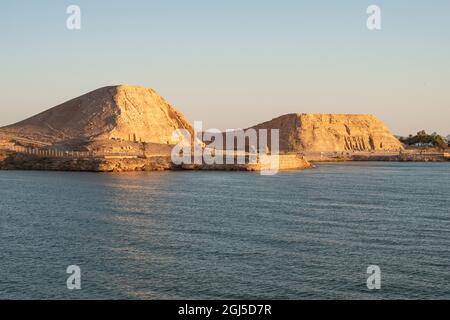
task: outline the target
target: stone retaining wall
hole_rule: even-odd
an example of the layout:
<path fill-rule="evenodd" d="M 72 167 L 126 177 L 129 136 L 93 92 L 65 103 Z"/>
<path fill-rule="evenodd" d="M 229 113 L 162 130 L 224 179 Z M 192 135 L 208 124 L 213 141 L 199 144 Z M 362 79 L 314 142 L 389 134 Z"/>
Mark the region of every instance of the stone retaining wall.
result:
<path fill-rule="evenodd" d="M 258 171 L 270 169 L 270 164 L 267 160 L 254 164 L 217 164 L 209 165 L 205 164 L 199 165 L 182 165 L 178 166 L 173 164 L 169 156 L 156 156 L 145 158 L 130 158 L 116 159 L 94 158 L 63 158 L 45 157 L 26 154 L 14 153 L 0 155 L 0 169 L 7 170 L 37 170 L 60 171 L 80 171 L 103 172 L 149 171 L 176 170 L 206 170 L 229 171 Z M 281 155 L 273 159 L 275 166 L 277 158 L 279 162 L 278 170 L 294 170 L 310 168 L 311 166 L 306 160 L 296 155 Z"/>

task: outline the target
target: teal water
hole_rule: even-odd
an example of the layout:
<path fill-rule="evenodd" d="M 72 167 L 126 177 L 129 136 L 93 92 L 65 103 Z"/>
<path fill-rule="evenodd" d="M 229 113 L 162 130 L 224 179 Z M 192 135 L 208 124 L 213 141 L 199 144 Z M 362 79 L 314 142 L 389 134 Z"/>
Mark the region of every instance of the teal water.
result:
<path fill-rule="evenodd" d="M 273 177 L 241 172 L 178 172 L 111 174 L 50 172 L 0 171 L 0 299 L 185 299 L 373 299 L 450 298 L 450 163 L 350 163 L 321 165 L 314 170 L 281 173 Z M 77 264 L 82 270 L 82 290 L 69 291 L 66 287 L 66 267 Z M 381 268 L 381 289 L 372 291 L 366 288 L 366 268 L 373 263 Z"/>

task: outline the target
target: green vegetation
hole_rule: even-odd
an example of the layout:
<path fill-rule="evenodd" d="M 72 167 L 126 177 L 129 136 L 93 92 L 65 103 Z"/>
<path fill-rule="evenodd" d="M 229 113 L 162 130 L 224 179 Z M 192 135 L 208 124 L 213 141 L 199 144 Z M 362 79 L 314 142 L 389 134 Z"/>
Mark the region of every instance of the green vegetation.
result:
<path fill-rule="evenodd" d="M 440 148 L 447 148 L 448 146 L 448 141 L 444 138 L 436 133 L 428 134 L 427 134 L 425 130 L 423 130 L 418 132 L 415 136 L 411 135 L 405 138 L 405 137 L 400 138 L 400 141 L 405 144 L 411 146 L 430 146 Z"/>

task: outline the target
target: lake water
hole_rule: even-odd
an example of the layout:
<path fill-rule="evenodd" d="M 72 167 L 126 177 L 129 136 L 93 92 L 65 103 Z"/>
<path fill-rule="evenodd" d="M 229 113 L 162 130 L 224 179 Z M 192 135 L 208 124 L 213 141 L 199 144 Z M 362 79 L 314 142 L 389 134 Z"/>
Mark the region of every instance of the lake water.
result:
<path fill-rule="evenodd" d="M 272 177 L 242 172 L 178 172 L 107 174 L 50 172 L 0 171 L 0 298 L 49 299 L 198 299 L 344 299 L 437 298 L 450 299 L 450 163 L 348 163 L 319 165 L 317 169 L 298 172 L 284 172 Z M 66 286 L 66 267 L 77 264 L 81 269 L 81 290 L 69 291 Z M 368 265 L 378 265 L 381 269 L 381 290 L 369 290 L 366 285 Z"/>

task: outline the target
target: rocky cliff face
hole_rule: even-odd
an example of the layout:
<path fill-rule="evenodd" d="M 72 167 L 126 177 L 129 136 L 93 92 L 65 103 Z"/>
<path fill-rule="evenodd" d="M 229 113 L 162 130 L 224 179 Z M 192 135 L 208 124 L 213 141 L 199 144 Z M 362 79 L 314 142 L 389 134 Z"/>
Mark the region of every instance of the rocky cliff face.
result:
<path fill-rule="evenodd" d="M 288 114 L 253 127 L 255 129 L 280 129 L 280 151 L 289 152 L 320 152 L 363 151 L 397 151 L 403 149 L 402 144 L 394 137 L 386 126 L 374 116 L 370 115 L 349 115 L 327 114 Z"/>
<path fill-rule="evenodd" d="M 172 140 L 172 132 L 177 129 L 186 129 L 192 132 L 192 127 L 186 118 L 172 107 L 158 94 L 153 90 L 138 86 L 128 86 L 122 85 L 102 88 L 76 98 L 16 124 L 0 129 L 2 133 L 11 136 L 16 136 L 33 141 L 48 143 L 52 144 L 76 140 L 115 140 L 138 141 L 165 144 L 177 142 Z"/>

